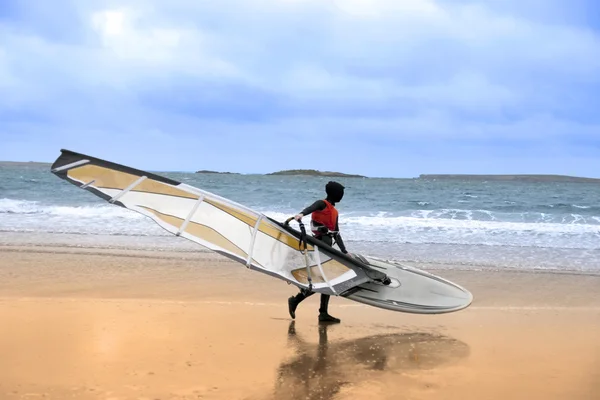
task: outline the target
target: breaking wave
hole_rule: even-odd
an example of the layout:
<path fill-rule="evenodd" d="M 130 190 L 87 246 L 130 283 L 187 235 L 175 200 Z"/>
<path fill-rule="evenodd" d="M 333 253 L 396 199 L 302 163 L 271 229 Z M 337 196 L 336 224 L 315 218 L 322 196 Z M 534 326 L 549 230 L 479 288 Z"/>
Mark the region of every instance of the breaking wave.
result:
<path fill-rule="evenodd" d="M 450 244 L 498 246 L 541 247 L 584 249 L 600 249 L 600 217 L 574 214 L 516 213 L 496 213 L 484 210 L 443 209 L 439 210 L 417 210 L 402 212 L 340 213 L 340 228 L 346 240 L 366 242 Z M 148 218 L 136 212 L 105 204 L 78 206 L 48 205 L 35 201 L 0 199 L 0 230 L 31 232 L 31 231 L 136 236 L 165 236 L 169 234 Z M 260 210 L 268 216 L 281 222 L 294 214 L 277 211 Z"/>

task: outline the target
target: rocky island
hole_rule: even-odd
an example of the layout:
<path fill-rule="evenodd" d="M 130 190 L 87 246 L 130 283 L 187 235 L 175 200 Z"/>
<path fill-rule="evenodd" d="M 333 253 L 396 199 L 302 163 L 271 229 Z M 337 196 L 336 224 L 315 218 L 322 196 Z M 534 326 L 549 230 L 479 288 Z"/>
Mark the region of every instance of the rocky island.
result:
<path fill-rule="evenodd" d="M 290 170 L 286 170 L 265 174 L 268 175 L 293 176 L 296 175 L 308 176 L 325 177 L 334 177 L 357 178 L 366 178 L 366 176 L 351 174 L 346 174 L 338 172 L 326 171 L 321 171 L 310 169 L 294 169 Z"/>
<path fill-rule="evenodd" d="M 233 174 L 237 175 L 239 173 L 227 172 L 223 172 L 208 170 L 200 170 L 195 172 L 195 173 L 200 174 Z"/>
<path fill-rule="evenodd" d="M 0 166 L 27 166 L 44 167 L 48 167 L 52 165 L 52 163 L 44 162 L 38 162 L 30 161 L 26 162 L 12 161 L 0 161 Z"/>
<path fill-rule="evenodd" d="M 600 179 L 592 178 L 578 177 L 562 175 L 533 175 L 529 174 L 505 175 L 487 175 L 465 174 L 421 174 L 418 179 L 429 180 L 447 180 L 498 181 L 510 181 L 533 182 L 567 182 L 590 183 L 600 183 Z"/>

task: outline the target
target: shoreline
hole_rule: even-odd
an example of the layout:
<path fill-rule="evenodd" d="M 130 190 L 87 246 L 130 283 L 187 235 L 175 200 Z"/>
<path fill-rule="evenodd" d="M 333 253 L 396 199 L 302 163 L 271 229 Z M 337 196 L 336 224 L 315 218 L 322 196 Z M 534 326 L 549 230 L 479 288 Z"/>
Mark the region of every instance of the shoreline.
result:
<path fill-rule="evenodd" d="M 54 279 L 58 273 L 63 272 L 67 276 L 75 275 L 79 278 L 82 273 L 100 274 L 99 278 L 110 277 L 117 273 L 122 275 L 123 279 L 131 279 L 136 276 L 151 280 L 166 272 L 165 265 L 169 265 L 173 274 L 169 279 L 175 281 L 192 291 L 190 282 L 200 282 L 213 279 L 215 274 L 220 278 L 227 278 L 229 284 L 242 291 L 244 286 L 256 284 L 278 291 L 295 291 L 296 287 L 257 271 L 249 271 L 241 264 L 208 250 L 185 252 L 141 249 L 51 246 L 0 245 L 0 258 L 21 260 L 28 259 L 32 260 L 26 269 L 37 277 L 35 282 L 14 282 L 15 277 L 10 274 L 9 264 L 4 263 L 5 269 L 0 271 L 0 296 L 3 288 L 10 289 L 12 279 L 12 286 L 24 288 L 28 285 Z M 542 300 L 529 296 L 530 305 L 536 307 L 542 304 L 552 305 L 585 306 L 586 289 L 594 300 L 589 303 L 592 307 L 600 307 L 600 274 L 571 271 L 528 270 L 495 268 L 461 269 L 459 265 L 454 268 L 435 268 L 435 265 L 421 264 L 410 264 L 412 266 L 454 282 L 471 291 L 475 298 L 471 308 L 477 303 L 485 306 L 490 304 L 477 298 L 477 292 L 482 291 L 488 294 L 493 293 L 496 298 L 501 291 L 509 293 L 511 289 L 520 290 L 530 286 L 529 293 L 544 292 Z M 64 267 L 58 261 L 51 270 L 43 263 L 47 259 L 63 260 L 65 264 L 73 263 L 75 259 L 79 265 L 86 265 L 96 261 L 101 265 L 103 260 L 110 260 L 110 266 L 97 267 L 97 272 L 88 267 L 82 268 Z M 515 303 L 516 298 L 510 296 L 503 306 L 516 306 L 524 303 Z M 565 292 L 561 285 L 579 288 L 574 292 Z M 93 283 L 74 280 L 72 284 L 83 284 L 87 287 L 92 287 Z M 136 265 L 147 265 L 146 269 L 138 267 L 131 269 L 127 267 L 128 263 Z M 348 303 L 363 306 L 348 299 L 343 300 Z M 561 292 L 566 299 L 556 298 Z M 545 283 L 543 290 L 539 288 L 540 282 Z M 119 272 L 114 269 L 117 264 L 121 266 Z M 193 297 L 190 292 L 187 296 L 188 301 Z M 37 262 L 38 268 L 30 267 Z M 181 274 L 181 278 L 177 278 L 176 274 Z"/>
<path fill-rule="evenodd" d="M 172 259 L 199 260 L 213 262 L 225 262 L 230 261 L 217 255 L 210 249 L 188 250 L 171 250 L 128 247 L 115 247 L 99 245 L 95 246 L 48 244 L 44 243 L 34 244 L 0 244 L 0 252 L 52 254 L 83 254 L 104 256 L 143 258 L 161 260 Z M 440 272 L 451 271 L 477 273 L 502 273 L 563 275 L 600 277 L 600 271 L 588 271 L 535 268 L 514 268 L 487 266 L 474 264 L 465 265 L 457 264 L 443 264 L 420 262 L 399 262 L 402 264 L 428 271 Z"/>
<path fill-rule="evenodd" d="M 191 241 L 168 234 L 160 236 L 112 235 L 91 233 L 87 234 L 77 233 L 22 232 L 5 230 L 0 230 L 0 248 L 21 247 L 35 249 L 42 251 L 49 249 L 83 249 L 120 252 L 132 251 L 137 252 L 148 252 L 147 256 L 168 253 L 175 257 L 196 254 L 215 254 L 211 251 Z M 523 265 L 516 266 L 509 262 L 495 264 L 493 261 L 459 261 L 453 260 L 443 261 L 439 259 L 431 260 L 407 259 L 399 259 L 393 256 L 386 256 L 379 250 L 370 255 L 384 259 L 390 260 L 421 269 L 440 272 L 449 270 L 464 271 L 477 271 L 490 272 L 497 271 L 533 273 L 546 273 L 570 275 L 583 275 L 600 276 L 600 268 L 592 269 L 560 264 L 560 267 Z M 423 249 L 417 250 L 426 246 L 437 247 L 454 247 L 448 244 L 404 244 L 405 248 L 417 249 L 414 254 L 427 254 Z M 471 251 L 479 249 L 485 249 L 485 246 L 473 245 L 456 245 L 466 248 L 470 247 Z M 582 253 L 577 257 L 584 258 L 583 252 L 597 252 L 597 250 L 579 249 Z M 536 253 L 543 254 L 544 248 L 533 248 Z M 347 246 L 352 246 L 354 242 L 350 240 L 345 240 Z M 357 253 L 367 254 L 359 249 Z M 557 250 L 548 247 L 548 251 Z M 571 252 L 578 249 L 566 249 Z"/>

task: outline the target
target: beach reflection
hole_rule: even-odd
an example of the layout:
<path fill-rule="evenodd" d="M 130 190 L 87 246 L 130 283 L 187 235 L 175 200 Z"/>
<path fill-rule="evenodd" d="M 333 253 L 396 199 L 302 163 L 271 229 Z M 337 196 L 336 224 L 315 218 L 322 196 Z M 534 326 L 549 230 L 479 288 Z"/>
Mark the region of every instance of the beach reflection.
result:
<path fill-rule="evenodd" d="M 290 347 L 294 348 L 295 354 L 292 359 L 284 362 L 279 366 L 276 385 L 273 395 L 274 399 L 318 399 L 325 400 L 332 399 L 347 385 L 355 386 L 368 380 L 375 381 L 390 373 L 394 374 L 434 368 L 469 356 L 469 345 L 450 337 L 425 333 L 401 333 L 381 334 L 355 339 L 329 342 L 328 333 L 329 325 L 321 324 L 318 328 L 318 344 L 307 343 L 296 331 L 293 320 L 288 329 L 288 340 Z M 391 381 L 401 384 L 396 377 Z"/>

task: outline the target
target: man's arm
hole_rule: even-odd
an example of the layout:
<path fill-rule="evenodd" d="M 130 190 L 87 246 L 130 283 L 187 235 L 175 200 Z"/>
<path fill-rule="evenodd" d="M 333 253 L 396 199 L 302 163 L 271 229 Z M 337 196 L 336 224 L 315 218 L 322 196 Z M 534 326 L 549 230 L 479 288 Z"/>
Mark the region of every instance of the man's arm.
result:
<path fill-rule="evenodd" d="M 303 210 L 297 215 L 296 214 L 295 218 L 298 222 L 302 217 L 310 214 L 315 211 L 321 211 L 325 209 L 326 205 L 324 201 L 322 200 L 317 200 L 311 205 L 307 207 Z"/>
<path fill-rule="evenodd" d="M 335 237 L 337 243 L 341 251 L 345 254 L 349 253 L 347 251 L 341 235 L 339 231 L 339 225 L 338 223 L 339 217 L 337 221 L 336 219 L 336 224 L 335 229 L 338 233 L 337 234 Z"/>

